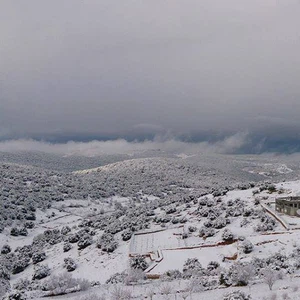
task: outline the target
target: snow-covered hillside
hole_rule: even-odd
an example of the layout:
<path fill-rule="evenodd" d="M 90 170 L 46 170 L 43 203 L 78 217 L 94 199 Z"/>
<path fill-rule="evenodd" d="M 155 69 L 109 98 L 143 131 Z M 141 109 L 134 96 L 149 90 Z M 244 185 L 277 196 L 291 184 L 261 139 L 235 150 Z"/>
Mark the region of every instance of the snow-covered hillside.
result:
<path fill-rule="evenodd" d="M 250 265 L 255 267 L 251 276 L 247 277 L 247 284 L 253 285 L 250 292 L 260 288 L 263 295 L 271 294 L 263 283 L 262 271 L 266 268 L 271 268 L 279 272 L 284 281 L 275 283 L 274 288 L 289 284 L 288 289 L 295 289 L 290 281 L 297 282 L 298 255 L 300 231 L 295 229 L 288 230 L 269 213 L 264 211 L 264 205 L 273 201 L 278 194 L 287 195 L 300 193 L 300 181 L 280 183 L 276 185 L 276 192 L 264 185 L 245 190 L 232 190 L 221 196 L 206 195 L 197 198 L 193 197 L 165 205 L 159 198 L 141 194 L 138 204 L 129 198 L 113 197 L 106 201 L 84 200 L 70 200 L 54 204 L 51 209 L 44 211 L 38 210 L 34 228 L 29 230 L 28 236 L 13 236 L 7 227 L 0 235 L 2 245 L 9 245 L 11 253 L 1 255 L 2 264 L 8 261 L 16 263 L 30 255 L 23 271 L 16 271 L 16 267 L 5 266 L 10 272 L 10 282 L 12 286 L 34 289 L 30 294 L 35 295 L 39 294 L 38 290 L 47 284 L 51 277 L 58 276 L 67 270 L 65 259 L 71 258 L 76 266 L 71 273 L 73 278 L 86 279 L 97 286 L 88 290 L 100 293 L 112 291 L 111 282 L 127 283 L 131 280 L 145 283 L 145 287 L 153 286 L 157 294 L 165 283 L 181 294 L 187 289 L 192 280 L 201 280 L 196 284 L 201 286 L 201 293 L 195 291 L 194 297 L 201 297 L 207 294 L 213 299 L 230 290 L 236 284 L 233 280 L 240 280 L 231 273 L 233 268 L 245 268 Z M 147 267 L 144 273 L 148 278 L 160 278 L 143 280 L 140 274 L 137 279 L 129 272 L 131 261 L 138 255 L 146 256 Z M 116 241 L 117 247 L 111 252 L 107 252 L 99 240 L 106 234 L 111 234 Z M 121 224 L 129 221 L 129 215 L 137 227 L 131 234 L 131 238 L 124 241 L 124 231 Z M 50 269 L 45 279 L 32 279 L 42 265 Z M 146 293 L 143 285 L 135 284 L 133 295 Z M 33 258 L 36 253 L 46 253 L 41 262 L 34 263 Z M 150 218 L 144 219 L 144 223 L 138 224 L 145 208 Z M 279 215 L 286 223 L 290 222 L 289 218 Z M 120 223 L 113 219 L 115 214 L 119 215 Z M 224 282 L 220 285 L 220 275 L 223 274 Z M 67 243 L 71 250 L 65 250 Z M 191 259 L 192 265 L 186 264 Z M 225 285 L 231 287 L 224 290 Z M 93 213 L 101 210 L 100 214 Z M 24 245 L 31 245 L 25 249 Z M 90 241 L 85 244 L 84 240 Z"/>
<path fill-rule="evenodd" d="M 277 196 L 300 195 L 300 181 L 279 182 L 275 184 L 268 182 L 249 182 L 238 179 L 237 173 L 229 174 L 223 170 L 210 168 L 204 164 L 193 164 L 194 157 L 186 158 L 152 158 L 127 160 L 90 170 L 73 173 L 63 173 L 11 164 L 1 164 L 1 187 L 0 280 L 2 293 L 11 289 L 11 293 L 23 292 L 34 299 L 44 296 L 65 294 L 56 299 L 98 299 L 89 294 L 105 295 L 105 299 L 121 298 L 120 293 L 126 294 L 128 298 L 154 295 L 153 299 L 188 296 L 197 299 L 222 299 L 224 294 L 237 289 L 252 295 L 252 299 L 271 299 L 276 292 L 282 298 L 288 291 L 290 299 L 297 299 L 297 285 L 300 267 L 300 222 L 298 217 L 290 217 L 275 212 L 274 201 Z M 273 291 L 269 291 L 266 282 L 272 273 L 274 284 Z M 283 165 L 274 165 L 272 170 L 282 173 Z"/>

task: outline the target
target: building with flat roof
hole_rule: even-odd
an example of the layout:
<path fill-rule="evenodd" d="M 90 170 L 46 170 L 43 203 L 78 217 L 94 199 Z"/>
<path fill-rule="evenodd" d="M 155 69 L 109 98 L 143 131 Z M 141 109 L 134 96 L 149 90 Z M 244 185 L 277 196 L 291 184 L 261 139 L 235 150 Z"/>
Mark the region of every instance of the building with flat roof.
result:
<path fill-rule="evenodd" d="M 284 197 L 276 198 L 275 203 L 275 207 L 276 211 L 282 213 L 292 216 L 300 216 L 300 196 L 291 196 L 287 197 Z"/>

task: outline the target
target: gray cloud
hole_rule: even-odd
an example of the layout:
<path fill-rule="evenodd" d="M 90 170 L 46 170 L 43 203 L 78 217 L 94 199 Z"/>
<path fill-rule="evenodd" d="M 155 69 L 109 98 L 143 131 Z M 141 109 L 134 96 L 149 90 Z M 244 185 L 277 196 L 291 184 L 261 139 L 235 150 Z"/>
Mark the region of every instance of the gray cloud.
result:
<path fill-rule="evenodd" d="M 299 84 L 300 72 L 300 4 L 298 0 L 254 0 L 250 1 L 230 0 L 226 1 L 206 0 L 127 1 L 81 0 L 30 1 L 2 1 L 0 14 L 0 138 L 41 138 L 54 140 L 60 137 L 100 137 L 151 138 L 157 135 L 178 136 L 192 139 L 205 140 L 208 134 L 217 136 L 222 140 L 238 132 L 248 132 L 256 137 L 260 146 L 262 139 L 270 139 L 274 142 L 289 138 L 295 143 L 299 140 L 300 88 Z"/>

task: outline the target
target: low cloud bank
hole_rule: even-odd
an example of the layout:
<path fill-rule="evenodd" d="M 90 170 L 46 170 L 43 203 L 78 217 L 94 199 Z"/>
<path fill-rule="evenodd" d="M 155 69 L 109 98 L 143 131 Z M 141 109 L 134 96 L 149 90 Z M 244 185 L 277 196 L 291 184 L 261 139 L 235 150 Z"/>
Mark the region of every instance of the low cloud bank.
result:
<path fill-rule="evenodd" d="M 158 150 L 175 153 L 189 153 L 187 154 L 212 152 L 217 153 L 237 153 L 249 143 L 249 138 L 247 133 L 237 133 L 237 134 L 227 137 L 213 143 L 205 141 L 193 143 L 191 142 L 185 142 L 174 139 L 163 140 L 158 138 L 141 142 L 130 142 L 123 139 L 104 141 L 76 142 L 72 141 L 65 143 L 52 143 L 27 139 L 10 140 L 0 142 L 0 152 L 12 152 L 27 151 L 31 152 L 36 151 L 65 155 L 71 155 L 94 156 L 105 154 L 130 154 L 136 152 L 151 150 Z"/>

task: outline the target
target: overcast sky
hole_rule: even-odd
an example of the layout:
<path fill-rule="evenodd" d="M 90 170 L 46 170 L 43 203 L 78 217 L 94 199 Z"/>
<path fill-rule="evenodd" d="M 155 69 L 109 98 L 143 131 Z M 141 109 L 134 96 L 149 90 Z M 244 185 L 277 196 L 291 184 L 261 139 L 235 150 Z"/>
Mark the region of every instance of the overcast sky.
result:
<path fill-rule="evenodd" d="M 179 137 L 193 141 L 213 140 L 240 133 L 255 137 L 256 141 L 271 140 L 270 144 L 285 142 L 297 144 L 300 137 L 300 0 L 110 0 L 53 0 L 49 1 L 31 0 L 2 0 L 0 4 L 0 139 L 37 138 L 51 141 L 74 140 L 84 140 L 119 137 L 130 139 L 155 136 Z"/>

